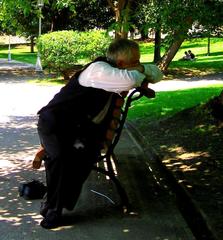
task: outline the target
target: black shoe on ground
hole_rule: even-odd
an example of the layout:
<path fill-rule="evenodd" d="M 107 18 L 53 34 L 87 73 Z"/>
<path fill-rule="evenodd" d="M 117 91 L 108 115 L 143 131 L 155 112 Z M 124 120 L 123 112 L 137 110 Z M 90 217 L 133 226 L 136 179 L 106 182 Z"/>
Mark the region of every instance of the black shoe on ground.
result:
<path fill-rule="evenodd" d="M 48 204 L 45 202 L 41 202 L 40 211 L 40 215 L 43 215 L 41 216 L 46 217 L 47 211 L 48 213 L 49 208 Z"/>
<path fill-rule="evenodd" d="M 49 209 L 46 214 L 44 218 L 41 222 L 40 224 L 43 228 L 48 229 L 56 228 L 56 227 L 60 226 L 61 222 L 61 213 L 60 215 L 57 211 L 50 209 Z"/>

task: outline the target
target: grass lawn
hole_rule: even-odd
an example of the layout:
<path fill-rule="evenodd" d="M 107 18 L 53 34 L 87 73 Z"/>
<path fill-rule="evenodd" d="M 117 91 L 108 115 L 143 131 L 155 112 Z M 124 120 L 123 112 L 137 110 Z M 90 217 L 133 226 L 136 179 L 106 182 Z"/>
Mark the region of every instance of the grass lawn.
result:
<path fill-rule="evenodd" d="M 30 46 L 24 45 L 20 45 L 16 46 L 12 46 L 11 49 L 11 56 L 12 60 L 15 60 L 28 63 L 34 64 L 36 63 L 37 55 L 35 51 L 35 53 L 31 53 L 30 50 Z M 8 46 L 0 46 L 0 58 L 3 58 L 8 59 Z"/>
<path fill-rule="evenodd" d="M 171 63 L 169 67 L 169 73 L 171 74 L 183 76 L 200 75 L 204 75 L 219 72 L 223 72 L 223 38 L 211 38 L 210 51 L 210 56 L 207 55 L 208 39 L 206 38 L 201 38 L 197 39 L 192 39 L 184 41 L 184 42 Z M 153 62 L 153 43 L 140 43 L 142 56 L 141 59 L 144 62 Z M 196 55 L 196 61 L 182 61 L 180 60 L 184 54 L 184 52 L 190 50 Z"/>
<path fill-rule="evenodd" d="M 140 119 L 141 123 L 145 124 L 151 121 L 157 120 L 169 117 L 185 109 L 193 107 L 201 103 L 207 102 L 211 98 L 219 95 L 223 88 L 223 84 L 221 85 L 214 85 L 206 87 L 196 88 L 183 90 L 160 92 L 156 92 L 156 98 L 150 99 L 144 97 L 137 101 L 133 102 L 131 107 L 128 113 L 128 117 L 131 121 L 131 119 L 136 119 L 134 120 Z"/>

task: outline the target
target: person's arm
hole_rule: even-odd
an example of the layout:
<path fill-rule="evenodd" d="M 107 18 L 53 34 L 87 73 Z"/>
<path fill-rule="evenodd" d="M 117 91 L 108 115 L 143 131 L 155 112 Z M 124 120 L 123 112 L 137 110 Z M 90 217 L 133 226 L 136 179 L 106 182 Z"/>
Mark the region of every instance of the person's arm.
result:
<path fill-rule="evenodd" d="M 163 77 L 163 73 L 161 71 L 156 65 L 152 64 L 143 64 L 144 66 L 144 73 L 146 77 L 146 80 L 150 83 L 155 83 L 161 81 Z"/>
<path fill-rule="evenodd" d="M 155 83 L 161 81 L 163 77 L 163 73 L 161 71 L 156 65 L 152 64 L 143 64 L 139 63 L 138 65 L 132 67 L 126 68 L 129 70 L 137 70 L 145 75 L 145 80 L 149 81 L 147 82 L 150 83 Z"/>
<path fill-rule="evenodd" d="M 141 85 L 141 84 L 145 78 L 145 75 L 137 70 L 130 70 L 115 68 L 109 65 L 108 63 L 104 62 L 97 62 L 90 64 L 89 67 L 82 72 L 79 77 L 79 83 L 83 86 L 88 87 L 92 87 L 106 90 L 107 91 L 113 92 L 120 93 L 124 91 L 128 91 L 133 88 Z"/>

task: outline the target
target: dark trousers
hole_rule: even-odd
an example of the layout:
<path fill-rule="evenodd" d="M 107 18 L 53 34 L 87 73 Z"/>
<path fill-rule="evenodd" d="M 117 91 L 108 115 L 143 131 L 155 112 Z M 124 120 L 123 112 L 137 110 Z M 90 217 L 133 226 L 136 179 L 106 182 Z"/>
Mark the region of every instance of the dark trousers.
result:
<path fill-rule="evenodd" d="M 93 165 L 97 160 L 98 152 L 95 148 L 91 146 L 89 142 L 84 142 L 84 146 L 79 149 L 73 146 L 77 139 L 72 135 L 70 135 L 70 131 L 64 132 L 61 134 L 56 131 L 57 125 L 53 115 L 49 112 L 46 112 L 40 115 L 38 123 L 38 132 L 41 144 L 45 149 L 47 156 L 45 160 L 46 179 L 47 189 L 47 194 L 46 203 L 49 209 L 52 209 L 62 211 L 62 208 L 66 208 L 69 210 L 73 209 L 81 192 L 82 186 L 90 173 Z"/>

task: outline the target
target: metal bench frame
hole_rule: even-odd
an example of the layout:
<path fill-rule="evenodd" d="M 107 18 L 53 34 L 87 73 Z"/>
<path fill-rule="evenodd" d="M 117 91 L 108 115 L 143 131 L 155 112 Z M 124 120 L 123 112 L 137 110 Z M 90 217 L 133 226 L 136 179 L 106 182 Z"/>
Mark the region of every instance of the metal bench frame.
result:
<path fill-rule="evenodd" d="M 106 170 L 105 168 L 98 165 L 93 166 L 93 170 L 94 170 L 107 176 L 112 180 L 115 185 L 121 201 L 121 206 L 123 210 L 124 214 L 125 213 L 131 212 L 131 207 L 128 196 L 124 188 L 120 182 L 114 171 L 113 164 L 112 165 L 113 160 L 116 160 L 114 150 L 120 139 L 122 132 L 127 116 L 129 108 L 130 107 L 132 102 L 137 100 L 144 96 L 148 97 L 149 98 L 153 98 L 155 97 L 155 93 L 152 89 L 146 88 L 148 89 L 144 89 L 140 87 L 138 87 L 129 93 L 125 100 L 125 104 L 121 108 L 121 115 L 119 119 L 119 123 L 118 126 L 115 131 L 115 135 L 111 143 L 106 152 L 106 153 L 101 155 L 99 161 L 104 161 L 106 164 Z"/>

